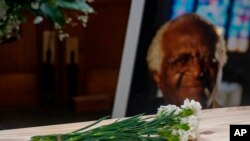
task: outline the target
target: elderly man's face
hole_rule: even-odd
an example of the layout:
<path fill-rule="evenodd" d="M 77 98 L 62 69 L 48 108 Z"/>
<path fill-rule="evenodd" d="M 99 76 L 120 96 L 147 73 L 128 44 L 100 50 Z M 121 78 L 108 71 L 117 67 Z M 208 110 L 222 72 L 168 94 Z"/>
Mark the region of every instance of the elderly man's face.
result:
<path fill-rule="evenodd" d="M 196 33 L 185 34 L 175 33 L 165 34 L 163 38 L 163 48 L 165 55 L 162 65 L 161 72 L 157 77 L 157 81 L 158 85 L 162 91 L 166 100 L 170 103 L 178 105 L 182 104 L 185 98 L 193 99 L 200 102 L 204 106 L 207 99 L 205 92 L 205 88 L 206 89 L 211 92 L 215 85 L 218 71 L 218 62 L 215 58 L 214 54 L 215 50 L 214 43 L 210 43 L 206 38 L 210 38 L 203 35 Z"/>

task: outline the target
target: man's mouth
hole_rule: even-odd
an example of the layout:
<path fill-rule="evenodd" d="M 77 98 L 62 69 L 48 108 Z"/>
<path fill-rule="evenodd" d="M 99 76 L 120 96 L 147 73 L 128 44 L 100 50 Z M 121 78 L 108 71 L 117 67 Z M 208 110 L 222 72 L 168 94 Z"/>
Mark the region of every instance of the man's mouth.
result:
<path fill-rule="evenodd" d="M 179 90 L 183 92 L 184 93 L 186 93 L 186 95 L 195 95 L 200 94 L 204 92 L 204 86 L 200 84 L 191 84 L 193 85 L 188 85 L 179 87 Z"/>

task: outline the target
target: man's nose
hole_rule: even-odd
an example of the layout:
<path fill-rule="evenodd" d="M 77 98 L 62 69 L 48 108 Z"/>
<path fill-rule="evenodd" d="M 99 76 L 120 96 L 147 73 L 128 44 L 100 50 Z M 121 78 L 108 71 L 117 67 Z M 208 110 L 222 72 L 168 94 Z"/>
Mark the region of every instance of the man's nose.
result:
<path fill-rule="evenodd" d="M 198 77 L 202 77 L 204 68 L 204 66 L 200 60 L 198 60 L 200 59 L 196 57 L 194 58 L 193 58 L 189 65 L 188 70 L 188 74 L 198 78 Z"/>

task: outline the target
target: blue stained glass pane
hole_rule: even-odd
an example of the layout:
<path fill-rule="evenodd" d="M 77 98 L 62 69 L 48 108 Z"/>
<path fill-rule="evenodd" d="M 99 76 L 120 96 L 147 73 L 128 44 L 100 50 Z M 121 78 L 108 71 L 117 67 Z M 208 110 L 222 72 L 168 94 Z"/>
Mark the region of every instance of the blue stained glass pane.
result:
<path fill-rule="evenodd" d="M 171 17 L 172 19 L 178 17 L 180 15 L 185 14 L 183 13 L 188 13 L 193 12 L 194 2 L 194 0 L 173 0 L 173 2 L 174 2 L 172 11 L 173 13 L 172 12 L 172 17 Z"/>
<path fill-rule="evenodd" d="M 202 16 L 209 21 L 215 25 L 219 26 L 220 27 L 225 31 L 225 26 L 228 14 L 227 15 L 227 11 L 229 6 L 229 0 L 199 0 L 198 3 L 197 9 L 196 13 Z"/>
<path fill-rule="evenodd" d="M 229 50 L 236 50 L 242 52 L 243 52 L 247 51 L 249 42 L 248 39 L 249 39 L 250 25 L 250 1 L 248 0 L 237 0 L 235 1 L 233 6 L 231 19 L 229 24 L 228 37 L 228 45 L 227 45 Z"/>
<path fill-rule="evenodd" d="M 231 22 L 230 20 L 229 33 L 229 37 L 245 38 L 249 38 L 250 26 L 250 1 L 248 0 L 237 0 L 233 6 L 232 15 Z"/>

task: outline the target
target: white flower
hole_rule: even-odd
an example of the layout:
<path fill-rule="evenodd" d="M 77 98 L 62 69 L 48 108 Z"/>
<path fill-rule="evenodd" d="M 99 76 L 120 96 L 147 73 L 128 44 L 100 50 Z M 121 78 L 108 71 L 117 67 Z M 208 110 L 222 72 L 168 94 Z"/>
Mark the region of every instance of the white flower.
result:
<path fill-rule="evenodd" d="M 173 129 L 171 134 L 174 135 L 175 135 L 179 136 L 179 140 L 182 141 L 188 141 L 189 138 L 187 137 L 189 136 L 188 131 L 185 131 L 181 129 L 175 130 L 177 129 Z"/>
<path fill-rule="evenodd" d="M 43 21 L 43 17 L 39 16 L 38 16 L 34 19 L 33 23 L 35 24 L 38 24 L 42 22 Z"/>
<path fill-rule="evenodd" d="M 199 120 L 197 116 L 193 115 L 186 117 L 181 119 L 181 123 L 185 123 L 188 124 L 188 125 L 190 129 L 187 131 L 186 131 L 188 135 L 189 140 L 190 139 L 194 139 L 197 138 L 198 134 Z"/>
<path fill-rule="evenodd" d="M 68 24 L 71 23 L 72 19 L 73 18 L 69 17 L 66 19 L 66 23 Z"/>
<path fill-rule="evenodd" d="M 54 25 L 55 29 L 62 29 L 62 26 L 59 24 L 55 22 Z"/>
<path fill-rule="evenodd" d="M 33 2 L 31 2 L 31 8 L 36 10 L 39 9 L 39 2 L 37 1 Z"/>
<path fill-rule="evenodd" d="M 156 110 L 158 110 L 157 114 L 158 116 L 162 114 L 171 114 L 173 111 L 175 115 L 179 113 L 180 112 L 180 108 L 175 105 L 172 105 L 170 104 L 166 106 L 161 106 Z"/>
<path fill-rule="evenodd" d="M 172 135 L 176 135 L 178 136 L 180 141 L 184 141 L 193 140 L 197 138 L 198 136 L 198 131 L 199 121 L 197 117 L 193 115 L 186 117 L 181 119 L 181 124 L 188 124 L 189 128 L 187 131 L 186 131 L 182 129 L 172 129 L 171 135 L 172 133 Z"/>
<path fill-rule="evenodd" d="M 193 100 L 190 101 L 189 99 L 185 99 L 184 102 L 184 104 L 180 106 L 182 107 L 180 108 L 187 109 L 191 109 L 192 110 L 194 115 L 199 117 L 200 116 L 202 107 L 200 103 Z"/>
<path fill-rule="evenodd" d="M 180 141 L 188 141 L 189 138 L 187 137 L 189 136 L 188 132 L 181 130 L 179 130 L 180 137 Z"/>
<path fill-rule="evenodd" d="M 78 16 L 77 19 L 83 23 L 87 23 L 88 19 L 88 15 L 80 15 L 82 16 Z"/>
<path fill-rule="evenodd" d="M 182 124 L 183 123 L 187 123 L 189 126 L 189 127 L 193 128 L 197 128 L 199 125 L 199 120 L 196 116 L 192 115 L 181 119 Z"/>
<path fill-rule="evenodd" d="M 62 41 L 66 38 L 70 36 L 69 35 L 68 33 L 59 33 L 58 36 L 60 41 Z"/>
<path fill-rule="evenodd" d="M 170 137 L 173 136 L 178 136 L 179 140 L 180 141 L 184 141 L 193 140 L 197 138 L 199 134 L 198 135 L 199 119 L 200 121 L 199 116 L 201 112 L 201 107 L 200 103 L 193 100 L 186 99 L 181 107 L 178 107 L 174 105 L 160 106 L 158 109 L 157 116 L 167 115 L 174 112 L 174 118 L 176 122 L 174 127 L 168 127 L 168 130 L 172 132 L 171 133 Z M 186 111 L 184 110 L 191 110 L 193 111 L 191 115 L 188 115 L 183 117 L 182 114 L 178 114 L 184 112 Z M 190 128 L 186 128 L 185 126 L 186 125 Z"/>

